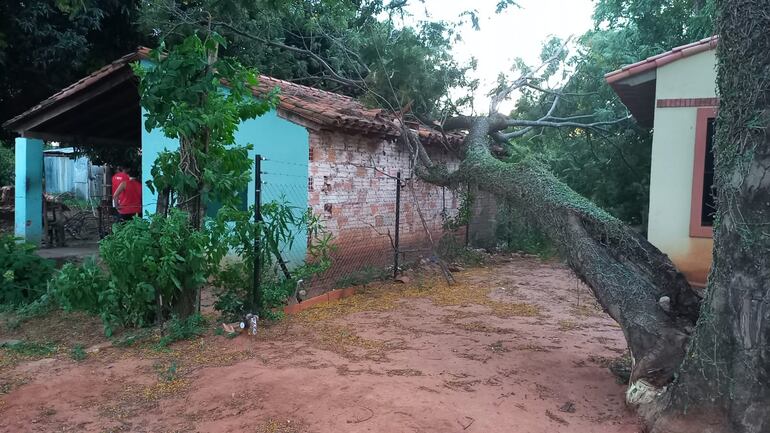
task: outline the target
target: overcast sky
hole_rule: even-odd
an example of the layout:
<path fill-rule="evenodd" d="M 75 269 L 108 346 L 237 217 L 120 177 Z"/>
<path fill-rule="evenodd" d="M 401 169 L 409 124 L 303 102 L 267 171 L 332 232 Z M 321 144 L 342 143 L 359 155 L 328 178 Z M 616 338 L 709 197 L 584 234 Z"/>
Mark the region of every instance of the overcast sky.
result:
<path fill-rule="evenodd" d="M 477 31 L 468 26 L 462 30 L 463 41 L 457 44 L 454 51 L 457 59 L 467 59 L 473 56 L 478 60 L 478 67 L 473 77 L 480 79 L 482 84 L 476 98 L 476 108 L 486 109 L 489 100 L 485 95 L 493 85 L 498 73 L 509 71 L 514 59 L 521 56 L 530 66 L 537 63 L 543 42 L 552 35 L 565 38 L 571 35 L 579 36 L 592 27 L 593 0 L 517 0 L 521 8 L 512 7 L 500 14 L 495 14 L 496 0 L 424 0 L 424 4 L 415 1 L 410 7 L 415 19 L 424 19 L 426 9 L 434 20 L 456 21 L 460 12 L 473 8 L 478 9 L 481 30 Z M 506 110 L 512 108 L 512 102 L 501 108 Z"/>

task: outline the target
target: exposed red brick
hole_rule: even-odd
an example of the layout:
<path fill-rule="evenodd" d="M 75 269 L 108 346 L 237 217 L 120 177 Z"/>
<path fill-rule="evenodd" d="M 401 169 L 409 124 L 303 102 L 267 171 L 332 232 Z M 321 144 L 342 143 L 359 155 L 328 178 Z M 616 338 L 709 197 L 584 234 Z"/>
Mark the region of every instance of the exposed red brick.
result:
<path fill-rule="evenodd" d="M 411 176 L 411 160 L 407 152 L 402 152 L 399 143 L 381 138 L 328 131 L 310 131 L 312 142 L 318 143 L 310 167 L 310 173 L 322 173 L 329 187 L 316 198 L 311 194 L 310 204 L 314 212 L 323 216 L 324 224 L 334 237 L 333 267 L 322 279 L 321 284 L 330 287 L 337 281 L 365 268 L 386 268 L 392 265 L 394 252 L 391 243 L 395 230 L 396 173 L 400 171 L 404 179 Z M 402 188 L 400 230 L 400 247 L 402 259 L 407 261 L 427 255 L 430 250 L 429 239 L 418 215 L 415 198 L 425 218 L 433 239 L 437 244 L 444 234 L 442 214 L 456 215 L 461 196 L 460 191 L 445 189 L 414 179 L 414 198 L 409 187 Z M 439 149 L 428 147 L 428 152 L 434 161 L 447 164 L 450 169 L 455 169 L 460 162 Z M 482 214 L 486 217 L 495 213 L 493 209 Z M 459 239 L 464 239 L 464 231 L 455 234 Z M 489 206 L 487 202 L 479 201 L 479 205 Z"/>
<path fill-rule="evenodd" d="M 658 108 L 671 108 L 694 107 L 715 107 L 719 105 L 719 98 L 676 98 L 674 99 L 658 99 L 656 104 Z"/>

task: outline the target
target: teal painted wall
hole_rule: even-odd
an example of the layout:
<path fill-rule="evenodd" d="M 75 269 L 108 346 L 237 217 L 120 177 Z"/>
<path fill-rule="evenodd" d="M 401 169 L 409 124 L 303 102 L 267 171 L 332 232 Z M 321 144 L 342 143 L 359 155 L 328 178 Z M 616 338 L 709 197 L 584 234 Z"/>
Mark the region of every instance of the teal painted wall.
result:
<path fill-rule="evenodd" d="M 262 116 L 242 122 L 236 135 L 236 143 L 241 144 L 251 143 L 255 149 L 249 154 L 252 160 L 259 154 L 267 160 L 262 161 L 262 203 L 284 199 L 296 208 L 297 216 L 308 209 L 308 174 L 309 134 L 307 129 L 279 117 L 274 110 Z M 296 234 L 296 241 L 290 246 L 284 246 L 284 259 L 291 265 L 301 264 L 307 253 L 307 235 L 304 231 Z M 253 205 L 255 196 L 253 177 L 248 190 L 248 203 Z"/>
<path fill-rule="evenodd" d="M 309 144 L 309 134 L 305 128 L 279 117 L 274 110 L 263 116 L 243 122 L 236 134 L 236 143 L 241 145 L 250 144 L 254 145 L 254 150 L 250 152 L 249 157 L 253 162 L 256 154 L 261 154 L 266 160 L 262 162 L 263 180 L 262 204 L 284 197 L 292 206 L 296 207 L 298 215 L 308 208 L 308 193 L 307 189 Z M 151 176 L 150 170 L 158 154 L 165 149 L 170 150 L 178 148 L 178 141 L 167 137 L 158 129 L 147 132 L 143 127 L 142 134 L 142 180 L 144 184 L 142 201 L 144 211 L 154 213 L 156 206 L 157 198 L 146 185 Z M 284 246 L 284 259 L 291 265 L 300 264 L 306 255 L 306 233 L 297 233 L 297 240 L 290 246 Z M 253 205 L 255 197 L 253 172 L 254 166 L 252 162 L 252 180 L 249 185 L 247 194 L 249 206 Z M 142 110 L 143 121 L 147 113 Z"/>
<path fill-rule="evenodd" d="M 142 107 L 142 126 L 141 147 L 142 151 L 141 160 L 141 175 L 143 187 L 142 196 L 143 212 L 155 213 L 157 201 L 157 195 L 152 193 L 147 186 L 147 181 L 151 179 L 151 169 L 159 153 L 165 150 L 175 150 L 180 146 L 177 140 L 166 137 L 160 129 L 155 129 L 149 132 L 144 127 L 144 120 L 146 116 L 146 110 Z"/>
<path fill-rule="evenodd" d="M 43 140 L 18 137 L 15 142 L 15 235 L 29 242 L 37 244 L 41 242 L 43 235 L 42 208 L 43 200 Z"/>

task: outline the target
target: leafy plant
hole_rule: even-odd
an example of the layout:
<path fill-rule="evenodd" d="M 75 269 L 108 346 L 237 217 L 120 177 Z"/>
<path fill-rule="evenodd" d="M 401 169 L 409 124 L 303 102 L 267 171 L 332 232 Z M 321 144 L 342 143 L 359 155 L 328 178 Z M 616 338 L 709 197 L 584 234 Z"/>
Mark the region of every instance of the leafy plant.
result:
<path fill-rule="evenodd" d="M 110 283 L 105 291 L 99 293 L 100 313 L 106 326 L 112 324 L 143 326 L 150 324 L 156 319 L 158 302 L 164 316 L 174 313 L 185 316 L 191 314 L 191 306 L 198 288 L 205 282 L 207 269 L 205 252 L 206 238 L 204 234 L 191 228 L 184 212 L 174 209 L 166 216 L 154 214 L 147 219 L 136 218 L 123 224 L 100 243 L 100 254 L 110 273 Z"/>
<path fill-rule="evenodd" d="M 146 264 L 151 272 L 158 271 L 158 276 L 171 282 L 171 286 L 162 281 L 156 291 L 160 298 L 166 300 L 172 299 L 175 312 L 184 318 L 192 312 L 195 296 L 206 274 L 220 264 L 217 260 L 204 267 L 202 250 L 197 242 L 204 238 L 203 210 L 215 201 L 226 208 L 237 208 L 239 193 L 246 188 L 250 179 L 251 161 L 247 155 L 252 146 L 235 144 L 235 135 L 241 121 L 259 116 L 274 108 L 277 101 L 276 92 L 272 92 L 267 98 L 256 98 L 251 89 L 258 84 L 258 74 L 255 70 L 244 67 L 234 59 L 222 58 L 218 55 L 220 47 L 227 48 L 227 40 L 209 29 L 202 39 L 196 32 L 168 50 L 164 41 L 149 54 L 152 65 L 134 64 L 132 68 L 140 80 L 141 105 L 146 109 L 145 128 L 149 131 L 159 127 L 167 137 L 179 140 L 178 150 L 161 152 L 151 168 L 152 178 L 148 183 L 149 188 L 159 196 L 159 213 L 164 214 L 169 207 L 174 205 L 186 211 L 189 226 L 197 232 L 187 234 L 196 244 L 193 250 L 197 267 L 190 266 L 179 251 L 166 251 L 159 266 L 155 270 L 153 264 Z M 220 250 L 220 240 L 214 237 L 210 245 L 216 255 Z M 143 288 L 146 293 L 154 283 L 148 283 Z M 190 273 L 177 273 L 186 266 Z M 182 293 L 175 294 L 173 288 Z"/>
<path fill-rule="evenodd" d="M 218 57 L 219 47 L 227 48 L 227 41 L 217 33 L 209 31 L 202 39 L 195 33 L 167 50 L 164 40 L 150 54 L 151 66 L 135 64 L 133 68 L 140 81 L 141 104 L 147 111 L 144 127 L 149 131 L 159 127 L 167 137 L 179 140 L 179 150 L 163 152 L 152 167 L 153 178 L 148 184 L 152 190 L 177 197 L 176 204 L 187 211 L 193 228 L 201 228 L 203 215 L 199 210 L 215 200 L 224 204 L 233 204 L 238 192 L 246 187 L 249 181 L 250 160 L 246 158 L 249 147 L 235 144 L 235 134 L 241 121 L 262 115 L 274 107 L 276 102 L 275 92 L 264 99 L 255 97 L 250 89 L 258 84 L 257 71 L 243 67 L 237 60 Z M 223 82 L 227 82 L 227 89 L 223 89 Z"/>
<path fill-rule="evenodd" d="M 32 302 L 36 300 L 45 294 L 48 281 L 54 270 L 53 263 L 35 254 L 36 246 L 18 241 L 14 237 L 7 235 L 0 235 L 0 284 L 0 305 L 4 304 L 18 306 Z"/>
<path fill-rule="evenodd" d="M 82 344 L 77 344 L 71 349 L 70 354 L 71 358 L 76 361 L 81 361 L 85 359 L 86 359 L 87 355 Z"/>
<path fill-rule="evenodd" d="M 461 193 L 460 205 L 458 208 L 457 214 L 454 216 L 449 215 L 446 210 L 442 211 L 443 229 L 446 231 L 454 231 L 467 225 L 471 221 L 473 205 L 475 197 L 470 188 L 466 187 Z"/>
<path fill-rule="evenodd" d="M 191 229 L 184 212 L 174 209 L 166 216 L 154 215 L 146 219 L 135 218 L 116 227 L 112 234 L 100 242 L 100 254 L 108 272 L 104 272 L 93 260 L 88 260 L 81 266 L 67 264 L 51 283 L 51 293 L 65 310 L 80 310 L 99 315 L 103 321 L 106 335 L 110 336 L 116 326 L 131 326 L 142 327 L 152 323 L 157 319 L 158 305 L 164 318 L 173 314 L 190 315 L 190 310 L 180 311 L 180 305 L 192 305 L 188 300 L 194 300 L 197 290 L 206 280 L 208 268 L 205 250 L 207 239 L 204 233 Z"/>
<path fill-rule="evenodd" d="M 1 140 L 0 142 L 0 186 L 14 185 L 15 179 L 15 155 L 13 150 L 5 146 Z"/>
<path fill-rule="evenodd" d="M 61 307 L 65 310 L 79 310 L 97 314 L 101 312 L 100 294 L 109 288 L 110 282 L 109 278 L 97 264 L 94 258 L 87 258 L 81 267 L 71 263 L 65 264 L 61 270 L 51 282 L 50 287 L 53 295 Z"/>
<path fill-rule="evenodd" d="M 160 362 L 155 363 L 153 366 L 160 379 L 166 382 L 172 382 L 177 379 L 179 369 L 176 360 L 172 360 L 167 364 Z"/>
<path fill-rule="evenodd" d="M 250 217 L 254 211 L 243 212 L 230 207 L 221 208 L 216 219 L 209 224 L 207 232 L 210 236 L 209 247 L 211 270 L 214 286 L 218 288 L 215 306 L 227 319 L 239 318 L 252 306 L 250 297 L 253 286 L 254 244 L 254 234 L 259 230 L 261 247 L 258 252 L 261 265 L 261 303 L 256 308 L 261 317 L 272 317 L 274 308 L 284 305 L 287 298 L 293 294 L 299 281 L 310 281 L 312 276 L 326 270 L 330 265 L 331 237 L 322 225 L 318 216 L 290 205 L 285 198 L 261 205 L 263 221 L 254 224 Z M 300 235 L 303 241 L 309 239 L 306 259 L 301 265 L 290 268 L 283 258 Z M 227 254 L 235 254 L 242 262 L 228 264 L 224 266 L 219 265 Z"/>
<path fill-rule="evenodd" d="M 21 342 L 7 347 L 6 350 L 23 356 L 34 357 L 43 357 L 48 356 L 56 352 L 57 348 L 53 343 L 47 342 L 37 343 L 39 342 L 23 341 Z"/>
<path fill-rule="evenodd" d="M 193 338 L 205 334 L 208 323 L 204 316 L 198 314 L 193 314 L 185 319 L 181 319 L 174 315 L 165 325 L 165 334 L 160 340 L 157 345 L 158 348 L 163 348 L 174 342 Z"/>

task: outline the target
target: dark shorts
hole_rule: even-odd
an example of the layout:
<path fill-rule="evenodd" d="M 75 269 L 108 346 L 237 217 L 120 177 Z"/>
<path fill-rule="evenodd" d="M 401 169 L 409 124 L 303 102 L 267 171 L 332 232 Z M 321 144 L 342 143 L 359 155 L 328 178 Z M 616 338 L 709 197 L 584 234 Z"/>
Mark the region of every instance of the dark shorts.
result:
<path fill-rule="evenodd" d="M 120 214 L 120 221 L 128 221 L 135 217 L 139 215 L 138 213 L 133 213 L 131 214 Z"/>

